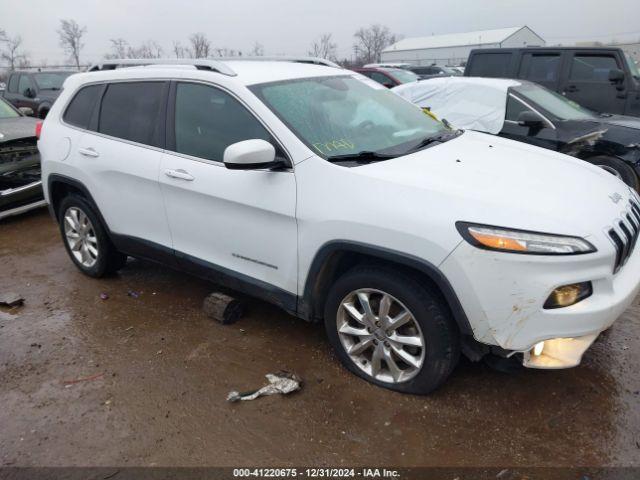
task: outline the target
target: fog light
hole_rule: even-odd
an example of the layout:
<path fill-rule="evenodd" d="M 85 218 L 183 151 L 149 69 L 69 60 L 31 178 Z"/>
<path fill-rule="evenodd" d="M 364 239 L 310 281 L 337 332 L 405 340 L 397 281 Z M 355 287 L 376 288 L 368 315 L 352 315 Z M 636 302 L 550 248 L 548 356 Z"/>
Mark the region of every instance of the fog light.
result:
<path fill-rule="evenodd" d="M 535 356 L 539 356 L 542 354 L 544 347 L 544 341 L 543 341 L 536 344 L 533 349 L 533 353 Z"/>
<path fill-rule="evenodd" d="M 544 309 L 550 309 L 566 307 L 573 305 L 588 297 L 592 294 L 592 286 L 591 282 L 582 282 L 575 284 L 567 285 L 556 288 L 549 296 L 544 305 Z"/>

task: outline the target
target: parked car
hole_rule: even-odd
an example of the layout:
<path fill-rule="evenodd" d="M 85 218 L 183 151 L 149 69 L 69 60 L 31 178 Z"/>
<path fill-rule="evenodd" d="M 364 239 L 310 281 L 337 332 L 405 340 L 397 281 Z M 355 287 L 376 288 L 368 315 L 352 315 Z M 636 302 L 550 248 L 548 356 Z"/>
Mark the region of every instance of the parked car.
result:
<path fill-rule="evenodd" d="M 125 267 L 127 255 L 160 261 L 273 303 L 304 320 L 324 322 L 328 338 L 341 362 L 352 372 L 380 386 L 404 392 L 425 393 L 437 388 L 454 369 L 461 351 L 476 361 L 486 354 L 510 356 L 533 368 L 560 368 L 578 365 L 585 350 L 631 303 L 640 289 L 640 254 L 635 247 L 640 231 L 640 198 L 617 178 L 569 156 L 481 133 L 451 131 L 390 91 L 345 69 L 297 63 L 195 60 L 184 59 L 185 66 L 162 65 L 162 60 L 139 60 L 154 66 L 92 72 L 71 76 L 44 123 L 40 140 L 46 197 L 72 262 L 85 274 L 96 278 Z"/>
<path fill-rule="evenodd" d="M 535 82 L 561 94 L 587 108 L 599 112 L 640 116 L 640 73 L 636 64 L 622 49 L 609 47 L 585 48 L 575 48 L 546 47 L 542 48 L 526 48 L 476 49 L 471 51 L 465 71 L 465 76 L 522 79 Z"/>
<path fill-rule="evenodd" d="M 0 219 L 21 213 L 34 208 L 45 206 L 43 197 L 40 174 L 40 160 L 36 143 L 36 132 L 37 120 L 29 117 L 4 100 L 0 97 Z"/>
<path fill-rule="evenodd" d="M 392 63 L 394 62 L 388 63 L 389 62 L 385 63 L 372 63 L 363 65 L 363 68 L 392 68 L 409 69 L 412 65 L 408 63 Z"/>
<path fill-rule="evenodd" d="M 462 74 L 457 70 L 450 67 L 432 65 L 430 66 L 412 66 L 408 69 L 410 70 L 419 76 L 420 79 L 427 79 L 436 77 L 449 76 L 459 76 Z"/>
<path fill-rule="evenodd" d="M 6 88 L 3 93 L 4 98 L 18 108 L 23 107 L 31 108 L 38 118 L 45 118 L 55 100 L 59 94 L 63 83 L 66 78 L 74 73 L 70 71 L 43 71 L 39 72 L 17 71 L 13 71 L 9 77 Z"/>
<path fill-rule="evenodd" d="M 357 72 L 371 79 L 388 88 L 407 83 L 418 81 L 420 77 L 411 71 L 399 68 L 375 67 L 366 68 L 354 68 L 353 71 Z"/>
<path fill-rule="evenodd" d="M 640 187 L 640 118 L 617 115 L 595 113 L 560 95 L 541 86 L 527 81 L 459 77 L 444 79 L 434 79 L 394 88 L 394 92 L 423 108 L 427 108 L 438 118 L 445 119 L 457 127 L 490 133 L 571 155 L 598 166 L 615 175 L 637 191 Z"/>

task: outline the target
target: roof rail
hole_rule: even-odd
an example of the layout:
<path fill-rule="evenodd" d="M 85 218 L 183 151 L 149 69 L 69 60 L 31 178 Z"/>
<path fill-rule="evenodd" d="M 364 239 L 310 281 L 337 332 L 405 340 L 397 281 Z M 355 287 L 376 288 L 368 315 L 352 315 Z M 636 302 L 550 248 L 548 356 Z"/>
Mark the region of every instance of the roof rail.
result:
<path fill-rule="evenodd" d="M 199 70 L 208 70 L 230 76 L 238 75 L 222 61 L 207 59 L 109 59 L 94 64 L 89 67 L 87 71 L 93 71 L 114 70 L 120 68 L 154 65 L 183 65 L 192 66 Z"/>
<path fill-rule="evenodd" d="M 275 61 L 312 64 L 332 67 L 337 68 L 343 68 L 336 63 L 326 59 L 318 57 L 300 56 L 238 56 L 236 57 L 221 57 L 218 59 L 225 61 Z"/>

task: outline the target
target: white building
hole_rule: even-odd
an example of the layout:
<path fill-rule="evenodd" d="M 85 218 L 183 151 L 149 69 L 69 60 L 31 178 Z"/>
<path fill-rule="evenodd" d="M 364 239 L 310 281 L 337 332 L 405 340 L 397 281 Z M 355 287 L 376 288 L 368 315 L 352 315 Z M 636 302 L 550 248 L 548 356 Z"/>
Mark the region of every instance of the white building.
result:
<path fill-rule="evenodd" d="M 391 63 L 408 63 L 418 65 L 458 65 L 466 61 L 471 50 L 477 48 L 499 48 L 545 46 L 545 40 L 527 26 L 490 30 L 403 39 L 382 51 L 381 61 Z"/>

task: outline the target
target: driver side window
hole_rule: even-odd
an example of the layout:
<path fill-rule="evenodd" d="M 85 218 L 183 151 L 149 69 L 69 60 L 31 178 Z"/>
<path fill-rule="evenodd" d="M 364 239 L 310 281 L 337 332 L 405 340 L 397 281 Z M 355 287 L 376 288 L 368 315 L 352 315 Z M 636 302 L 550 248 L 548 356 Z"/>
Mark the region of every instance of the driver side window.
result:
<path fill-rule="evenodd" d="M 520 114 L 526 111 L 530 111 L 532 110 L 516 98 L 510 95 L 509 95 L 507 101 L 505 121 L 509 121 L 514 123 L 518 121 Z"/>
<path fill-rule="evenodd" d="M 224 151 L 230 144 L 249 139 L 263 139 L 273 144 L 278 155 L 278 146 L 264 127 L 240 102 L 222 90 L 207 85 L 192 83 L 178 83 L 176 87 L 175 110 L 175 151 L 181 153 L 200 158 L 222 162 Z"/>

